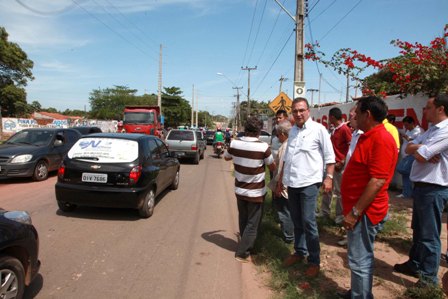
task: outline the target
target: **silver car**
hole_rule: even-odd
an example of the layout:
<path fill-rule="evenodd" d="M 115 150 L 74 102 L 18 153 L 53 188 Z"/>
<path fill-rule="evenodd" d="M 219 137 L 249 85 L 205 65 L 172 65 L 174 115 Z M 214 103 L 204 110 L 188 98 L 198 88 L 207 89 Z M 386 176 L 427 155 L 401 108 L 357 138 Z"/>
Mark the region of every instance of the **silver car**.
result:
<path fill-rule="evenodd" d="M 200 159 L 203 159 L 206 147 L 206 141 L 204 136 L 201 131 L 190 130 L 186 130 L 172 129 L 168 134 L 165 140 L 166 145 L 167 145 L 170 152 L 174 152 L 177 156 L 178 159 L 192 159 L 194 164 L 199 164 Z"/>

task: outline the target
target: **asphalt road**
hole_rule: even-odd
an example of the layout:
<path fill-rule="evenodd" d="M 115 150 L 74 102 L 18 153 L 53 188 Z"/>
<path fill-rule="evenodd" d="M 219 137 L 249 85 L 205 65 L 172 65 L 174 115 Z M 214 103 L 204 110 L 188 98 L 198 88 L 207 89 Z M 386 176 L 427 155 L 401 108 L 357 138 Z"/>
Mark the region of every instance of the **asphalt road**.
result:
<path fill-rule="evenodd" d="M 64 213 L 58 210 L 54 193 L 55 173 L 45 182 L 34 182 L 29 179 L 0 180 L 0 207 L 9 210 L 25 210 L 29 212 L 40 236 L 40 259 L 42 264 L 39 276 L 26 291 L 25 298 L 250 298 L 243 275 L 245 265 L 236 262 L 233 257 L 236 246 L 237 218 L 236 203 L 233 191 L 232 163 L 213 157 L 210 145 L 204 158 L 197 166 L 184 161 L 181 166 L 181 177 L 179 189 L 161 194 L 153 216 L 148 219 L 139 219 L 137 211 L 131 210 L 80 207 L 72 213 Z"/>

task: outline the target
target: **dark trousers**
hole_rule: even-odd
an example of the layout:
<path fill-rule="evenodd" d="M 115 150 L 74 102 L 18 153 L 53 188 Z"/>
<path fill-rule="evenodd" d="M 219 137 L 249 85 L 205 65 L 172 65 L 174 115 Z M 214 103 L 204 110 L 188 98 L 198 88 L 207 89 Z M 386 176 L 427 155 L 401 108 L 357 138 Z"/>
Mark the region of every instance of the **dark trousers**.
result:
<path fill-rule="evenodd" d="M 244 258 L 248 257 L 252 248 L 254 246 L 258 231 L 259 226 L 261 222 L 263 210 L 263 203 L 255 203 L 243 200 L 237 199 L 237 203 L 239 215 L 239 227 L 241 239 L 238 245 L 235 255 L 236 256 Z"/>

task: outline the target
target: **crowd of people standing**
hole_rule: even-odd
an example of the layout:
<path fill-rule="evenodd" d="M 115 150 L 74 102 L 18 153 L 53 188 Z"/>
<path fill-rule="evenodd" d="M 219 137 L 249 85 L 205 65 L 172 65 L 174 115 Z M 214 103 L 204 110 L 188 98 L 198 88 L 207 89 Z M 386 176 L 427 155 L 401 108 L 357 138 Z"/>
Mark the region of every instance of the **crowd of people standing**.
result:
<path fill-rule="evenodd" d="M 263 203 L 266 192 L 265 167 L 269 167 L 271 178 L 269 186 L 273 192 L 273 204 L 278 213 L 284 242 L 294 243 L 294 251 L 283 262 L 284 268 L 306 260 L 305 277 L 316 277 L 320 271 L 320 250 L 319 235 L 316 217 L 322 216 L 330 217 L 332 198 L 336 200 L 335 222 L 345 228 L 347 235 L 347 253 L 351 276 L 351 288 L 339 296 L 346 298 L 373 298 L 372 288 L 374 261 L 374 239 L 389 216 L 389 199 L 388 188 L 393 178 L 400 154 L 400 163 L 397 169 L 403 177 L 403 192 L 399 197 L 413 199 L 413 213 L 412 218 L 413 240 L 408 261 L 394 266 L 394 271 L 419 278 L 417 286 L 438 284 L 437 274 L 440 261 L 441 247 L 440 236 L 443 210 L 448 201 L 448 96 L 443 94 L 428 99 L 423 115 L 431 125 L 425 133 L 411 116 L 403 118 L 405 130 L 401 135 L 401 151 L 399 133 L 388 113 L 386 102 L 375 96 L 361 97 L 350 110 L 348 122 L 344 122 L 340 108 L 332 108 L 329 113 L 330 131 L 310 117 L 310 106 L 305 98 L 295 98 L 291 105 L 292 122 L 284 109 L 276 113 L 277 122 L 271 147 L 258 140 L 262 123 L 255 117 L 249 117 L 246 122 L 244 137 L 232 141 L 224 156 L 226 160 L 233 160 L 235 168 L 235 190 L 239 215 L 240 239 L 235 258 L 241 262 L 249 262 L 262 217 Z M 316 214 L 320 189 L 323 195 L 320 212 Z M 401 169 L 406 160 L 412 160 L 407 162 L 407 171 Z"/>

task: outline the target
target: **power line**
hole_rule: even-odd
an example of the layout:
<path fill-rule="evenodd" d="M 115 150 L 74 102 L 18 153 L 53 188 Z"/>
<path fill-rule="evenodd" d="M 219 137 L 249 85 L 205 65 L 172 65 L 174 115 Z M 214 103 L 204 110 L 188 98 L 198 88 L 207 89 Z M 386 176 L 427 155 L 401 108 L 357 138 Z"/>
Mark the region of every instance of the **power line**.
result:
<path fill-rule="evenodd" d="M 320 1 L 321 0 L 317 0 L 317 1 L 313 6 L 308 12 L 308 16 L 310 14 L 312 10 L 313 10 Z"/>
<path fill-rule="evenodd" d="M 278 12 L 270 33 L 260 56 L 256 64 L 257 65 L 259 65 L 260 61 L 264 54 L 268 44 L 275 29 L 281 12 L 282 10 L 280 6 L 278 9 Z M 284 5 L 287 0 L 284 0 L 282 4 Z"/>
<path fill-rule="evenodd" d="M 256 43 L 258 38 L 259 33 L 263 19 L 267 3 L 267 0 L 265 0 L 265 2 L 263 8 L 262 13 L 260 17 L 260 21 L 258 25 L 257 31 L 255 35 L 254 42 L 253 40 L 252 48 L 250 52 L 249 57 L 247 61 L 250 62 L 255 46 Z"/>
<path fill-rule="evenodd" d="M 275 64 L 285 48 L 289 41 L 293 35 L 295 31 L 293 29 L 290 35 L 281 49 L 276 58 L 271 65 L 260 82 L 255 90 L 254 94 L 255 94 L 261 85 L 264 81 L 271 70 L 272 68 Z"/>
<path fill-rule="evenodd" d="M 122 39 L 133 46 L 139 51 L 146 56 L 149 54 L 147 53 L 136 45 L 134 43 L 118 32 L 114 30 L 114 29 L 104 22 L 99 18 L 93 14 L 91 13 L 77 2 L 76 0 L 72 0 L 77 6 L 83 10 L 92 17 L 94 18 L 101 23 L 107 28 L 111 31 L 117 35 Z"/>
<path fill-rule="evenodd" d="M 309 30 L 312 43 L 314 43 L 314 40 L 312 32 L 310 19 L 308 15 L 307 19 L 308 23 L 308 26 Z M 315 62 L 316 67 L 319 74 L 321 75 L 320 69 L 318 64 L 317 60 L 313 61 Z"/>
<path fill-rule="evenodd" d="M 320 13 L 312 20 L 310 21 L 312 22 L 314 21 L 329 9 L 337 0 L 335 0 L 331 3 Z"/>
<path fill-rule="evenodd" d="M 330 86 L 333 90 L 337 92 L 341 92 L 341 90 L 336 88 L 337 87 L 335 87 L 328 81 L 322 76 L 322 80 Z"/>
<path fill-rule="evenodd" d="M 244 61 L 246 60 L 247 52 L 249 45 L 250 41 L 250 37 L 251 37 L 254 24 L 254 21 L 258 4 L 258 0 L 257 0 L 255 5 L 253 14 L 251 24 L 249 35 L 247 40 L 246 47 L 241 65 L 244 65 Z"/>
<path fill-rule="evenodd" d="M 128 27 L 127 24 L 123 23 L 123 22 L 108 11 L 103 5 L 99 4 L 96 0 L 92 0 L 97 6 L 101 7 L 104 12 L 111 17 L 111 18 L 122 26 L 124 27 Z M 135 38 L 147 47 L 150 48 L 153 46 L 148 44 L 140 38 L 140 36 L 139 36 L 131 30 L 128 30 Z M 155 60 L 157 60 L 157 58 L 153 57 L 151 57 Z M 111 3 L 106 0 L 110 5 Z"/>
<path fill-rule="evenodd" d="M 20 0 L 16 0 L 16 2 L 20 4 L 20 5 L 28 10 L 40 15 L 44 15 L 48 16 L 51 15 L 55 15 L 63 13 L 74 8 L 75 6 L 75 4 L 68 5 L 65 7 L 61 9 L 52 11 L 46 11 L 38 10 L 24 3 Z"/>
<path fill-rule="evenodd" d="M 325 32 L 324 36 L 319 40 L 320 42 L 336 27 L 351 13 L 362 1 L 363 0 L 359 0 L 343 17 L 326 33 Z"/>
<path fill-rule="evenodd" d="M 159 45 L 159 43 L 155 41 L 147 35 L 147 32 L 145 32 L 135 23 L 130 19 L 126 18 L 126 16 L 115 6 L 109 0 L 105 0 L 109 5 L 123 17 L 123 19 L 126 19 L 130 23 L 141 33 L 148 39 L 157 46 Z"/>

